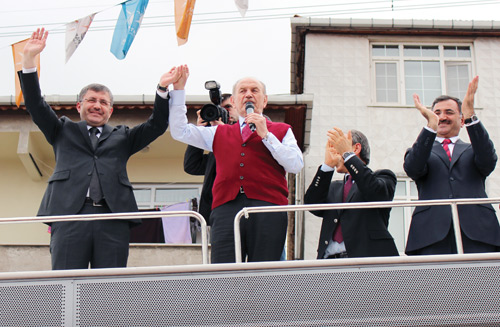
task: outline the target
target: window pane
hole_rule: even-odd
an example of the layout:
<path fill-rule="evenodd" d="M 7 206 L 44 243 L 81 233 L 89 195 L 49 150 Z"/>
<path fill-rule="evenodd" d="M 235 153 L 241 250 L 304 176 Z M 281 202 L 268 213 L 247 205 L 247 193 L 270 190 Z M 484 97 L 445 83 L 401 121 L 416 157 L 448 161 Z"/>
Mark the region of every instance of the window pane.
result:
<path fill-rule="evenodd" d="M 148 202 L 148 204 L 151 200 L 151 190 L 149 189 L 134 189 L 133 192 L 137 202 Z"/>
<path fill-rule="evenodd" d="M 422 56 L 425 57 L 438 57 L 439 55 L 439 51 L 438 46 L 423 46 L 422 49 Z"/>
<path fill-rule="evenodd" d="M 416 185 L 417 184 L 413 181 L 411 181 L 410 184 L 410 196 L 414 197 L 418 197 L 418 191 Z"/>
<path fill-rule="evenodd" d="M 373 45 L 372 48 L 372 55 L 375 56 L 399 56 L 399 50 L 397 45 Z"/>
<path fill-rule="evenodd" d="M 190 200 L 199 196 L 199 192 L 197 188 L 181 189 L 183 188 L 175 188 L 173 189 L 157 189 L 155 195 L 155 202 L 159 202 L 167 204 L 171 204 L 180 202 L 184 202 Z"/>
<path fill-rule="evenodd" d="M 447 94 L 457 97 L 461 99 L 464 97 L 467 89 L 470 78 L 469 75 L 469 65 L 466 63 L 447 63 L 446 68 L 446 80 Z"/>
<path fill-rule="evenodd" d="M 399 252 L 404 252 L 405 248 L 405 239 L 404 216 L 404 207 L 396 207 L 391 209 L 388 229 L 390 233 L 393 237 L 396 245 Z"/>
<path fill-rule="evenodd" d="M 471 56 L 470 46 L 445 46 L 444 49 L 444 56 L 447 57 L 451 57 L 470 58 Z"/>
<path fill-rule="evenodd" d="M 465 58 L 470 58 L 471 56 L 471 52 L 470 47 L 466 46 L 468 47 L 457 47 L 458 57 Z"/>
<path fill-rule="evenodd" d="M 398 197 L 405 197 L 406 195 L 406 182 L 404 181 L 397 181 L 395 192 L 395 198 Z"/>
<path fill-rule="evenodd" d="M 426 105 L 430 105 L 434 99 L 442 93 L 441 88 L 441 82 L 439 62 L 437 61 L 405 61 L 405 78 L 406 92 L 405 96 L 406 100 L 406 104 L 413 104 L 413 94 L 416 93 L 420 96 L 422 103 Z"/>
<path fill-rule="evenodd" d="M 419 46 L 404 46 L 404 56 L 408 56 L 419 57 L 421 56 L 421 47 Z"/>
<path fill-rule="evenodd" d="M 385 56 L 385 46 L 383 45 L 373 45 L 372 48 L 372 55 L 375 56 Z"/>
<path fill-rule="evenodd" d="M 375 67 L 376 75 L 376 102 L 398 102 L 398 98 L 397 79 L 396 72 L 397 70 L 396 63 L 376 63 Z"/>

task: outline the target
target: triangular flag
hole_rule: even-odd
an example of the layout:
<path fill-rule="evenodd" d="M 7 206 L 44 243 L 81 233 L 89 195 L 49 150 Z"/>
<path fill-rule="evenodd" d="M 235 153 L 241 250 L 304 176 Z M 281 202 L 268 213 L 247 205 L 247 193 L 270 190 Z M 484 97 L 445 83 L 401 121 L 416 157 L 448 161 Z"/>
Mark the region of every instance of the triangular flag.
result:
<path fill-rule="evenodd" d="M 187 42 L 190 28 L 195 4 L 195 0 L 175 0 L 174 7 L 175 5 L 175 21 L 176 31 L 178 46 L 185 44 Z"/>
<path fill-rule="evenodd" d="M 125 58 L 139 28 L 149 0 L 130 0 L 122 3 L 122 10 L 118 19 L 114 32 L 110 51 L 114 54 L 116 58 L 121 60 Z"/>
<path fill-rule="evenodd" d="M 23 96 L 18 75 L 17 72 L 22 70 L 22 66 L 23 52 L 25 46 L 29 39 L 25 39 L 25 40 L 12 44 L 13 57 L 15 68 L 15 94 L 16 104 L 18 108 L 23 99 Z M 40 77 L 40 56 L 38 55 L 36 59 L 37 73 Z"/>
<path fill-rule="evenodd" d="M 94 18 L 95 13 L 88 16 L 72 22 L 66 25 L 66 38 L 65 42 L 66 48 L 66 64 L 70 58 L 80 44 L 83 40 Z"/>
<path fill-rule="evenodd" d="M 248 0 L 235 0 L 235 3 L 242 17 L 244 17 L 248 8 Z"/>

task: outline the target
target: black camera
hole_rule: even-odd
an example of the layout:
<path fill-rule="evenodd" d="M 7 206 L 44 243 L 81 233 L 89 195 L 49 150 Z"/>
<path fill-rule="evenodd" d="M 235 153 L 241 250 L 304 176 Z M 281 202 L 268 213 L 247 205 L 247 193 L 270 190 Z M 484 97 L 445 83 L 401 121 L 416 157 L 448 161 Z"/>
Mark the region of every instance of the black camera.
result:
<path fill-rule="evenodd" d="M 227 110 L 221 106 L 222 96 L 220 89 L 220 84 L 215 81 L 208 81 L 205 83 L 205 87 L 209 92 L 210 99 L 213 104 L 207 104 L 202 107 L 200 114 L 201 118 L 206 122 L 215 121 L 219 119 L 225 124 L 228 124 L 229 115 Z"/>

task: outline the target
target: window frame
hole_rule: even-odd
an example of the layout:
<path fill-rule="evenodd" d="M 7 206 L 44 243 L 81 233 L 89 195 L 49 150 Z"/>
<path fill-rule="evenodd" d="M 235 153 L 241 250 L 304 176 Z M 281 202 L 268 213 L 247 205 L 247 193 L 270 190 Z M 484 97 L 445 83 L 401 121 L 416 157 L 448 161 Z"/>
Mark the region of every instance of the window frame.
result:
<path fill-rule="evenodd" d="M 138 202 L 136 198 L 138 206 L 140 210 L 158 208 L 178 202 L 155 201 L 156 189 L 197 189 L 198 193 L 196 197 L 199 204 L 200 195 L 201 195 L 202 184 L 200 183 L 173 184 L 143 184 L 135 183 L 132 184 L 133 190 L 147 189 L 151 190 L 150 201 L 146 202 Z M 144 206 L 148 204 L 148 207 Z"/>
<path fill-rule="evenodd" d="M 440 69 L 441 94 L 447 94 L 447 85 L 448 79 L 446 68 L 451 63 L 463 63 L 467 65 L 470 80 L 474 75 L 475 68 L 474 65 L 474 49 L 473 42 L 469 41 L 465 42 L 434 42 L 424 41 L 420 42 L 382 41 L 377 40 L 369 42 L 370 71 L 371 97 L 370 101 L 372 106 L 409 106 L 413 107 L 413 103 L 406 103 L 406 87 L 404 65 L 405 61 L 438 61 Z M 397 71 L 397 94 L 398 102 L 377 102 L 377 84 L 376 63 L 395 63 Z M 432 46 L 437 46 L 439 51 L 439 56 L 435 57 L 413 56 L 404 56 L 404 46 L 419 46 L 423 47 Z M 373 46 L 398 46 L 398 56 L 373 56 Z M 444 47 L 468 47 L 470 51 L 470 57 L 446 57 Z"/>

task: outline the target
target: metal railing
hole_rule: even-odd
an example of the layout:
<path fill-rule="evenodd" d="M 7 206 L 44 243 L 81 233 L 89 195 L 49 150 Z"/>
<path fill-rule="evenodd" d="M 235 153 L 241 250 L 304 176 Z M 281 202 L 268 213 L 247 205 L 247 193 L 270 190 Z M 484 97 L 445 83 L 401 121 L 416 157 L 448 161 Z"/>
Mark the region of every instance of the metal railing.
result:
<path fill-rule="evenodd" d="M 187 216 L 192 217 L 199 221 L 201 225 L 202 251 L 202 260 L 203 264 L 208 264 L 208 246 L 207 225 L 203 216 L 197 212 L 191 211 L 163 211 L 159 212 L 150 212 L 146 213 L 142 212 L 118 213 L 104 214 L 90 214 L 72 215 L 50 216 L 24 217 L 0 218 L 0 223 L 28 223 L 39 222 L 46 223 L 50 222 L 71 221 L 100 220 L 105 220 L 116 219 L 120 220 L 135 219 L 142 219 L 157 218 L 170 217 Z"/>
<path fill-rule="evenodd" d="M 239 224 L 242 217 L 249 218 L 249 213 L 266 212 L 278 212 L 301 211 L 329 210 L 334 209 L 359 209 L 380 208 L 430 206 L 445 205 L 451 206 L 452 216 L 452 220 L 457 248 L 458 254 L 464 254 L 463 249 L 458 209 L 458 205 L 463 205 L 493 203 L 500 203 L 500 198 L 477 198 L 469 199 L 430 200 L 408 201 L 392 201 L 370 202 L 341 203 L 331 204 L 290 205 L 280 206 L 245 207 L 236 214 L 234 222 L 235 255 L 236 263 L 242 263 L 241 244 L 241 236 Z"/>

